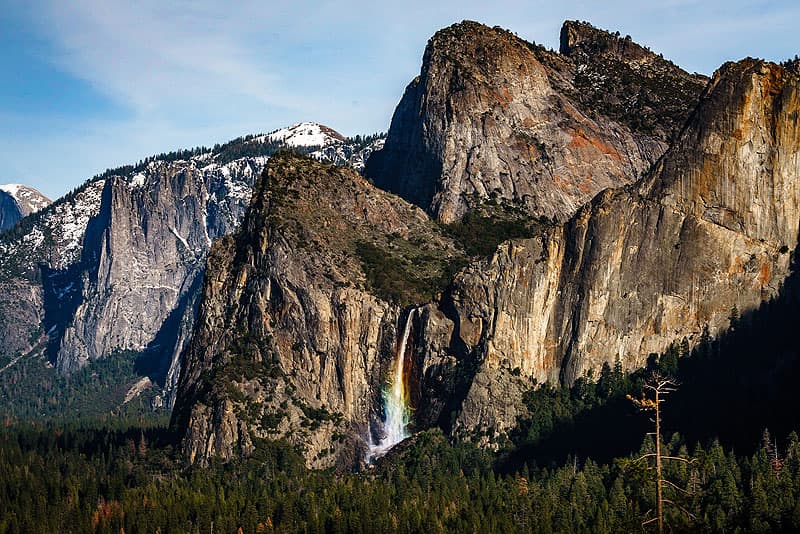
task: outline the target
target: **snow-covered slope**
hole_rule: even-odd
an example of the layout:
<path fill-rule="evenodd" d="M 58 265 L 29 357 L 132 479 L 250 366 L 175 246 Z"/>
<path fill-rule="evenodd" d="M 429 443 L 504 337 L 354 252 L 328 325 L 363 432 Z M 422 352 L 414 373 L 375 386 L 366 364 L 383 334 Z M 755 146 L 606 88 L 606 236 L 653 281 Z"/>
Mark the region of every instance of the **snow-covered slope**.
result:
<path fill-rule="evenodd" d="M 44 208 L 52 202 L 49 199 L 36 189 L 20 184 L 0 184 L 0 231 L 4 230 L 11 227 L 20 219 L 30 214 L 38 211 Z"/>
<path fill-rule="evenodd" d="M 143 162 L 103 173 L 34 215 L 21 220 L 13 230 L 0 235 L 0 317 L 16 318 L 12 321 L 0 321 L 0 357 L 24 353 L 46 342 L 49 356 L 59 370 L 70 374 L 89 362 L 119 350 L 144 351 L 153 356 L 154 375 L 168 390 L 178 377 L 180 354 L 194 323 L 194 303 L 199 294 L 206 255 L 213 240 L 235 231 L 249 204 L 253 185 L 272 153 L 284 147 L 330 162 L 362 167 L 374 137 L 347 140 L 330 128 L 312 123 L 303 123 L 268 134 L 243 137 L 210 149 L 202 148 L 148 158 Z M 19 294 L 31 295 L 23 311 Z"/>
<path fill-rule="evenodd" d="M 363 171 L 366 161 L 371 153 L 382 148 L 385 140 L 385 135 L 377 134 L 361 137 L 347 138 L 331 128 L 321 124 L 312 122 L 302 122 L 292 126 L 250 139 L 249 143 L 276 143 L 286 147 L 298 149 L 321 161 L 341 165 L 351 166 L 359 172 Z"/>
<path fill-rule="evenodd" d="M 324 147 L 333 144 L 345 143 L 345 137 L 329 127 L 317 123 L 309 122 L 302 122 L 289 127 L 277 130 L 262 137 L 273 142 L 281 142 L 290 147 Z"/>
<path fill-rule="evenodd" d="M 361 142 L 355 142 L 351 141 L 347 142 L 333 143 L 312 152 L 310 155 L 318 160 L 332 163 L 338 165 L 346 165 L 352 167 L 362 174 L 367 160 L 372 153 L 382 149 L 385 141 L 385 137 L 373 137 Z"/>

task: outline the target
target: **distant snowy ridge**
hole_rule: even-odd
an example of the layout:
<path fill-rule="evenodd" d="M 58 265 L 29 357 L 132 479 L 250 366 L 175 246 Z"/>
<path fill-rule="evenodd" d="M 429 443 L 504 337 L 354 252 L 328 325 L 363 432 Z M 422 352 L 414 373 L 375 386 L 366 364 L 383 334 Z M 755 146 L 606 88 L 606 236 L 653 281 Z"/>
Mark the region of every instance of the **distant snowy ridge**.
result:
<path fill-rule="evenodd" d="M 227 176 L 242 171 L 241 167 L 245 160 L 249 161 L 251 171 L 259 174 L 273 152 L 282 148 L 295 149 L 323 162 L 351 166 L 361 173 L 371 153 L 382 148 L 385 140 L 385 134 L 374 134 L 370 136 L 348 138 L 328 126 L 313 122 L 302 122 L 269 133 L 244 136 L 223 145 L 217 145 L 213 148 L 202 147 L 181 152 L 177 159 L 166 155 L 169 161 L 191 163 L 206 172 L 216 170 Z M 148 175 L 158 168 L 158 164 L 165 160 L 160 157 L 154 157 L 136 167 L 137 172 L 129 173 L 128 183 L 133 188 L 149 187 Z M 245 190 L 231 182 L 230 194 L 249 201 L 250 189 Z M 230 154 L 237 154 L 232 159 Z"/>
<path fill-rule="evenodd" d="M 271 153 L 282 147 L 297 149 L 319 160 L 340 165 L 349 165 L 361 172 L 369 154 L 383 145 L 383 136 L 348 139 L 329 127 L 315 122 L 302 122 L 270 133 L 242 137 L 213 148 L 201 148 L 156 156 L 136 165 L 110 170 L 88 181 L 74 192 L 55 202 L 53 207 L 48 199 L 30 187 L 17 184 L 2 185 L 0 189 L 14 198 L 28 199 L 36 212 L 49 206 L 33 224 L 27 226 L 16 238 L 0 240 L 0 275 L 23 258 L 36 259 L 27 267 L 34 268 L 36 261 L 44 262 L 56 269 L 65 269 L 79 261 L 88 221 L 98 213 L 103 188 L 107 179 L 118 176 L 132 189 L 148 189 L 157 187 L 158 178 L 167 165 L 185 172 L 202 172 L 212 181 L 221 180 L 224 184 L 209 201 L 209 210 L 230 216 L 229 204 L 249 203 L 251 192 L 250 182 L 261 173 Z M 43 238 L 52 246 L 36 250 Z"/>
<path fill-rule="evenodd" d="M 5 184 L 0 186 L 0 231 L 13 227 L 20 219 L 30 214 L 38 211 L 44 208 L 50 204 L 50 200 L 38 191 L 30 187 L 19 184 Z"/>
<path fill-rule="evenodd" d="M 274 142 L 280 142 L 284 144 L 288 147 L 324 147 L 333 144 L 344 143 L 346 138 L 331 128 L 314 122 L 302 122 L 286 128 L 280 129 L 260 137 L 256 139 Z"/>
<path fill-rule="evenodd" d="M 0 184 L 0 191 L 4 191 L 14 198 L 24 215 L 26 215 L 40 210 L 47 206 L 51 203 L 50 199 L 34 188 L 20 184 Z"/>
<path fill-rule="evenodd" d="M 253 137 L 249 142 L 254 143 L 270 143 L 277 144 L 292 148 L 306 149 L 308 154 L 318 160 L 339 165 L 347 165 L 353 167 L 359 172 L 363 171 L 366 161 L 372 153 L 383 148 L 385 138 L 385 134 L 374 134 L 366 137 L 358 136 L 354 138 L 348 138 L 328 126 L 312 122 L 302 122 L 292 126 L 274 131 L 270 133 Z"/>

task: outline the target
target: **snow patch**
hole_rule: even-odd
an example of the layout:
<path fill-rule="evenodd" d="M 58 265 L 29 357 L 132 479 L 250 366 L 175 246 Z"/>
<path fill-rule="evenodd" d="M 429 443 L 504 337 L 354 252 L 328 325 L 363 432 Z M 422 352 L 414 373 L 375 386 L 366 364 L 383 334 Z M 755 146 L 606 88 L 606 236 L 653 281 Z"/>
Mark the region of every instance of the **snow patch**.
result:
<path fill-rule="evenodd" d="M 43 233 L 40 228 L 34 227 L 30 233 L 26 235 L 22 238 L 23 242 L 29 245 L 34 249 L 39 247 L 43 243 L 45 238 Z"/>
<path fill-rule="evenodd" d="M 143 186 L 146 182 L 146 175 L 140 172 L 131 177 L 129 184 L 131 188 L 139 188 Z"/>
<path fill-rule="evenodd" d="M 24 188 L 25 186 L 21 184 L 0 184 L 0 190 L 4 191 L 15 197 L 15 199 L 20 189 Z"/>
<path fill-rule="evenodd" d="M 83 240 L 89 220 L 96 216 L 99 212 L 103 189 L 105 185 L 105 180 L 98 180 L 92 183 L 71 202 L 59 204 L 44 222 L 47 227 L 51 228 L 57 244 L 61 245 L 61 258 L 55 262 L 54 268 L 62 269 L 80 259 L 83 244 Z"/>
<path fill-rule="evenodd" d="M 174 227 L 170 226 L 169 228 L 170 230 L 175 236 L 184 246 L 187 250 L 192 250 L 189 246 L 187 242 L 177 231 Z"/>
<path fill-rule="evenodd" d="M 307 122 L 302 122 L 289 127 L 278 130 L 264 136 L 260 136 L 257 140 L 267 140 L 273 142 L 283 142 L 286 146 L 293 147 L 322 147 L 343 142 L 344 138 L 341 134 L 330 128 L 317 123 Z"/>

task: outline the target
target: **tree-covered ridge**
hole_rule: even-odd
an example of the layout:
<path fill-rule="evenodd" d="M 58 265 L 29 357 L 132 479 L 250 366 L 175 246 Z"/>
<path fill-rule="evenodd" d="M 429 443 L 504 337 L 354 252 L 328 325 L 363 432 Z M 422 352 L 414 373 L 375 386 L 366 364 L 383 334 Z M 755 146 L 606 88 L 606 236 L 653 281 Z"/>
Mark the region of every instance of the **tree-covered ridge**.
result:
<path fill-rule="evenodd" d="M 488 453 L 466 445 L 451 446 L 437 430 L 421 433 L 383 464 L 364 473 L 348 474 L 306 470 L 297 451 L 279 443 L 263 443 L 257 454 L 245 461 L 186 471 L 174 458 L 160 427 L 120 427 L 99 429 L 9 427 L 0 431 L 0 532 L 174 532 L 264 532 L 626 532 L 641 531 L 641 523 L 655 503 L 651 472 L 635 458 L 652 450 L 652 440 L 646 440 L 635 454 L 600 464 L 588 459 L 569 458 L 567 462 L 502 474 L 494 469 Z M 687 446 L 677 434 L 666 443 L 667 452 L 687 458 L 690 463 L 668 465 L 666 474 L 677 488 L 667 494 L 675 505 L 665 508 L 665 522 L 672 531 L 745 532 L 796 531 L 800 526 L 800 441 L 793 432 L 776 454 L 770 438 L 753 455 L 737 456 L 714 440 L 705 446 Z"/>
<path fill-rule="evenodd" d="M 123 417 L 137 416 L 152 420 L 163 417 L 165 412 L 156 398 L 162 394 L 161 387 L 144 378 L 150 370 L 144 368 L 148 354 L 129 351 L 119 351 L 68 376 L 60 375 L 48 362 L 43 352 L 35 352 L 23 356 L 13 365 L 3 369 L 10 360 L 0 357 L 0 416 L 6 423 L 17 422 L 58 422 L 62 424 L 82 420 L 97 421 L 114 420 Z M 140 382 L 140 391 L 134 395 L 137 390 L 132 387 Z"/>
<path fill-rule="evenodd" d="M 477 197 L 473 200 L 477 206 L 456 222 L 442 225 L 447 233 L 460 244 L 468 256 L 475 258 L 481 258 L 489 256 L 494 253 L 502 242 L 512 239 L 529 238 L 542 234 L 546 228 L 554 226 L 554 222 L 542 217 L 534 219 L 520 206 L 507 201 L 500 201 L 493 195 L 488 202 L 480 203 Z"/>
<path fill-rule="evenodd" d="M 574 62 L 573 81 L 576 101 L 590 112 L 600 113 L 630 127 L 634 131 L 650 134 L 667 142 L 680 130 L 709 80 L 706 76 L 697 73 L 689 74 L 670 61 L 633 41 L 629 35 L 622 37 L 619 32 L 611 33 L 594 27 L 586 22 L 568 21 L 562 26 L 559 51 Z"/>

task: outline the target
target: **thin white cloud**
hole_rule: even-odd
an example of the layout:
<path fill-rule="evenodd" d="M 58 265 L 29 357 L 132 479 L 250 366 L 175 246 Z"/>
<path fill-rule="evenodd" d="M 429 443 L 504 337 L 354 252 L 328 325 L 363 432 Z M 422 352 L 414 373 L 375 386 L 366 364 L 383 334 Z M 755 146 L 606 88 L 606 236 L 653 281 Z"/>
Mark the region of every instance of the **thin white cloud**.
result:
<path fill-rule="evenodd" d="M 0 174 L 4 181 L 51 180 L 55 189 L 66 190 L 108 166 L 121 165 L 153 153 L 201 144 L 211 144 L 244 134 L 276 128 L 303 120 L 317 120 L 349 134 L 387 130 L 392 112 L 407 82 L 417 74 L 425 42 L 437 29 L 467 18 L 511 29 L 524 38 L 557 48 L 559 26 L 564 19 L 584 19 L 607 29 L 621 31 L 690 69 L 709 73 L 731 54 L 765 55 L 778 60 L 800 51 L 782 52 L 795 31 L 790 24 L 800 18 L 800 7 L 793 1 L 735 0 L 590 1 L 470 0 L 408 0 L 404 2 L 251 0 L 237 2 L 199 1 L 43 0 L 27 11 L 41 38 L 52 44 L 52 64 L 85 82 L 116 105 L 114 117 L 64 121 L 55 116 L 34 138 L 19 138 L 11 121 L 0 125 L 0 157 L 33 159 L 43 147 L 60 163 L 57 176 L 47 178 L 48 166 L 22 161 L 6 163 Z"/>
<path fill-rule="evenodd" d="M 269 50 L 259 50 L 258 58 L 240 39 L 255 22 L 233 17 L 234 10 L 222 4 L 183 2 L 173 6 L 159 1 L 129 2 L 117 0 L 84 0 L 65 2 L 54 0 L 46 6 L 42 23 L 60 51 L 55 59 L 60 66 L 75 76 L 84 79 L 108 96 L 131 107 L 140 114 L 162 111 L 168 106 L 200 104 L 224 94 L 232 98 L 245 96 L 260 103 L 291 108 L 302 108 L 303 102 L 285 90 L 282 80 L 269 69 Z"/>

